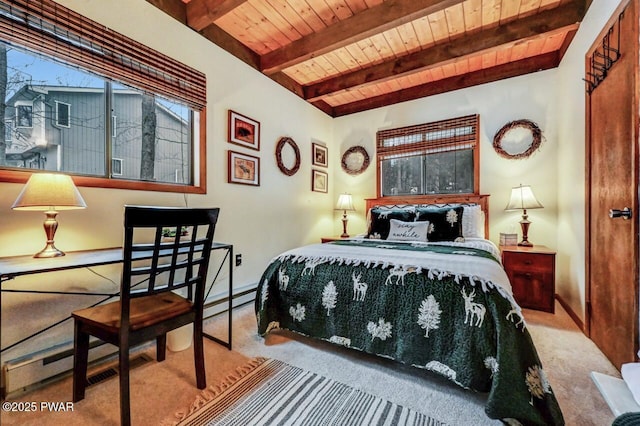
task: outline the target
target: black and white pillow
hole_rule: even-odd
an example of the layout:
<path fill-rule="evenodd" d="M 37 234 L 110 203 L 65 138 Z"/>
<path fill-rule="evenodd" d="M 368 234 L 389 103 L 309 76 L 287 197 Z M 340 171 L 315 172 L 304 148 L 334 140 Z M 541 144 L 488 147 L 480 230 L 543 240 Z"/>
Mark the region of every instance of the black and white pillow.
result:
<path fill-rule="evenodd" d="M 429 221 L 428 241 L 436 242 L 445 241 L 464 241 L 462 221 L 464 209 L 461 205 L 457 207 L 425 207 L 416 209 L 416 221 Z"/>
<path fill-rule="evenodd" d="M 390 231 L 387 240 L 402 241 L 417 241 L 424 242 L 428 241 L 427 236 L 429 226 L 429 222 L 423 221 L 404 222 L 396 219 L 390 219 Z"/>
<path fill-rule="evenodd" d="M 386 240 L 389 234 L 390 228 L 390 220 L 393 219 L 408 222 L 414 221 L 416 217 L 415 208 L 381 208 L 377 207 L 370 210 L 370 223 L 367 237 L 371 239 L 381 239 Z"/>

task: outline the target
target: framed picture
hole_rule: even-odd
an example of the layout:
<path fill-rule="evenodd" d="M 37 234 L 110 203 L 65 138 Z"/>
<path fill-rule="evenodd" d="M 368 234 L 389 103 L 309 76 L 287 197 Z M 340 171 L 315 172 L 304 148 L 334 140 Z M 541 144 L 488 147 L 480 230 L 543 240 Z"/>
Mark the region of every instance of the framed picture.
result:
<path fill-rule="evenodd" d="M 257 157 L 229 150 L 228 153 L 228 183 L 233 183 L 259 186 L 260 172 L 260 159 Z"/>
<path fill-rule="evenodd" d="M 326 146 L 320 145 L 312 142 L 312 164 L 317 166 L 328 167 L 328 150 Z"/>
<path fill-rule="evenodd" d="M 312 170 L 312 191 L 319 192 L 328 193 L 328 177 L 327 173 L 322 171 L 316 170 Z"/>
<path fill-rule="evenodd" d="M 260 150 L 260 123 L 252 119 L 231 110 L 228 111 L 228 142 L 256 150 Z"/>

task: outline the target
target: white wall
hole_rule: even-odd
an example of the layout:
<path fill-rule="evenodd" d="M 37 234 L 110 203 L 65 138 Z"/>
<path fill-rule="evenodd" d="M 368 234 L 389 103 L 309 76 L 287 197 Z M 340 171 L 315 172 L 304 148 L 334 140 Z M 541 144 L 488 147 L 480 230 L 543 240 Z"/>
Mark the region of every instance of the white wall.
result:
<path fill-rule="evenodd" d="M 341 154 L 352 145 L 363 145 L 374 159 L 375 151 L 375 132 L 380 129 L 399 127 L 471 114 L 481 114 L 481 166 L 480 175 L 481 193 L 490 194 L 490 237 L 494 242 L 498 241 L 499 233 L 516 229 L 520 233 L 518 212 L 504 212 L 509 194 L 509 188 L 520 183 L 531 185 L 544 210 L 529 210 L 529 218 L 532 222 L 528 237 L 534 244 L 542 244 L 557 250 L 556 291 L 580 319 L 584 319 L 585 275 L 585 124 L 584 55 L 622 0 L 594 0 L 558 69 L 541 72 L 351 115 L 335 120 L 335 140 Z M 543 132 L 544 141 L 538 152 L 528 159 L 506 160 L 496 154 L 491 146 L 494 133 L 507 122 L 518 118 L 527 118 L 537 123 Z M 350 233 L 363 232 L 366 228 L 364 199 L 376 196 L 376 172 L 374 163 L 360 176 L 353 177 L 341 171 L 338 163 L 335 169 L 336 193 L 351 192 L 357 201 L 358 212 L 350 215 Z M 339 214 L 335 214 L 334 233 L 340 233 Z"/>
<path fill-rule="evenodd" d="M 520 235 L 521 212 L 504 212 L 512 186 L 529 183 L 545 209 L 529 210 L 529 218 L 532 222 L 529 233 L 530 241 L 556 249 L 557 185 L 557 128 L 555 95 L 557 70 L 550 70 L 525 76 L 505 80 L 347 116 L 335 120 L 335 142 L 341 154 L 352 145 L 363 145 L 375 160 L 375 135 L 377 130 L 423 123 L 473 114 L 480 114 L 480 193 L 490 194 L 490 239 L 497 243 L 501 232 L 517 231 Z M 528 119 L 536 122 L 543 132 L 544 140 L 539 149 L 528 159 L 510 160 L 499 156 L 492 147 L 493 136 L 504 124 L 517 119 Z M 350 215 L 349 228 L 351 233 L 364 232 L 366 227 L 364 199 L 376 196 L 376 166 L 374 160 L 365 173 L 358 176 L 351 176 L 342 171 L 338 165 L 335 169 L 336 192 L 352 192 L 358 212 Z M 337 233 L 341 225 L 336 218 L 333 230 Z"/>
<path fill-rule="evenodd" d="M 237 253 L 243 253 L 247 268 L 239 268 L 240 282 L 254 277 L 248 270 L 262 266 L 275 251 L 311 241 L 327 232 L 327 224 L 323 230 L 322 218 L 331 212 L 332 195 L 311 192 L 311 139 L 331 143 L 331 118 L 279 86 L 143 0 L 114 0 L 108 1 L 65 0 L 60 3 L 78 12 L 188 65 L 206 73 L 208 85 L 207 98 L 207 195 L 164 194 L 156 192 L 85 188 L 79 188 L 88 205 L 86 210 L 59 213 L 60 226 L 55 241 L 62 248 L 69 250 L 120 245 L 122 237 L 122 206 L 126 203 L 203 206 L 218 206 L 222 209 L 216 239 L 235 243 Z M 0 191 L 0 256 L 32 253 L 40 249 L 44 235 L 40 227 L 42 214 L 11 211 L 10 206 L 23 185 L 1 183 Z M 262 132 L 260 153 L 227 143 L 227 109 L 232 109 L 259 121 Z M 260 156 L 261 160 L 260 188 L 227 183 L 227 149 Z M 279 171 L 275 162 L 275 145 L 281 136 L 291 136 L 297 143 L 303 155 L 300 172 L 290 178 Z"/>
<path fill-rule="evenodd" d="M 79 188 L 89 207 L 85 210 L 60 212 L 56 243 L 62 250 L 77 250 L 120 245 L 122 240 L 122 205 L 127 204 L 218 206 L 222 208 L 216 239 L 234 244 L 236 253 L 243 253 L 244 264 L 234 270 L 236 287 L 254 284 L 271 257 L 288 248 L 317 241 L 321 236 L 341 233 L 340 213 L 333 210 L 338 194 L 346 191 L 353 193 L 358 211 L 350 215 L 349 232 L 354 234 L 365 230 L 364 198 L 376 196 L 375 132 L 380 129 L 409 125 L 477 113 L 481 120 L 481 193 L 490 194 L 490 238 L 497 243 L 499 232 L 519 229 L 519 213 L 504 211 L 511 187 L 521 183 L 531 185 L 545 209 L 530 210 L 530 241 L 559 250 L 557 290 L 579 315 L 584 309 L 584 97 L 582 84 L 584 53 L 619 2 L 615 0 L 595 0 L 559 68 L 347 116 L 333 120 L 152 6 L 144 0 L 59 0 L 61 4 L 206 73 L 208 82 L 207 135 L 207 195 L 188 195 L 92 188 Z M 228 108 L 261 122 L 261 184 L 259 188 L 226 183 L 227 150 L 232 149 L 252 154 L 257 153 L 226 143 Z M 23 185 L 0 183 L 0 256 L 36 253 L 44 244 L 41 213 L 12 211 L 10 207 Z M 509 160 L 499 157 L 491 146 L 494 133 L 508 121 L 522 118 L 531 119 L 543 130 L 544 140 L 539 150 L 529 159 Z M 2 313 L 2 346 L 14 340 L 6 331 L 19 315 L 27 315 L 29 329 L 43 321 L 42 303 L 30 297 L 10 300 L 4 293 Z M 329 152 L 329 194 L 311 192 L 311 140 L 326 142 Z M 293 177 L 287 177 L 278 170 L 274 158 L 275 143 L 282 136 L 290 136 L 298 143 L 302 156 L 301 170 Z M 364 145 L 373 161 L 366 172 L 358 176 L 347 175 L 340 168 L 340 156 L 351 145 Z M 41 286 L 108 287 L 115 285 L 84 271 L 77 274 L 50 275 Z M 48 303 L 58 316 L 68 314 L 74 302 Z M 118 271 L 102 271 L 116 282 Z M 41 347 L 49 347 L 54 340 L 42 339 Z"/>
<path fill-rule="evenodd" d="M 595 0 L 591 5 L 575 37 L 565 55 L 558 70 L 558 91 L 556 97 L 558 105 L 558 206 L 558 280 L 557 293 L 568 303 L 573 311 L 583 320 L 585 305 L 585 181 L 585 85 L 582 80 L 584 73 L 585 55 L 615 10 L 623 2 L 618 0 Z"/>
<path fill-rule="evenodd" d="M 320 236 L 332 234 L 333 194 L 311 192 L 311 140 L 332 143 L 332 119 L 143 0 L 113 0 L 107 1 L 59 0 L 62 4 L 100 23 L 205 73 L 207 77 L 207 194 L 201 195 L 91 188 L 79 188 L 88 206 L 87 210 L 63 211 L 58 216 L 60 225 L 56 235 L 56 246 L 65 251 L 120 246 L 122 242 L 123 204 L 217 206 L 221 208 L 215 239 L 234 244 L 235 253 L 243 254 L 243 265 L 235 268 L 234 283 L 237 288 L 255 284 L 271 258 L 281 251 L 320 240 Z M 21 189 L 21 184 L 0 183 L 0 257 L 35 253 L 44 246 L 45 236 L 42 228 L 43 212 L 12 211 L 10 207 Z M 3 293 L 2 322 L 2 347 L 23 333 L 56 318 L 63 318 L 73 309 L 86 305 L 87 300 L 77 297 L 71 301 L 54 298 L 47 304 L 31 296 L 13 296 Z M 227 143 L 227 109 L 231 109 L 261 122 L 261 148 L 259 152 Z M 229 149 L 261 157 L 260 187 L 227 184 L 227 153 Z M 47 274 L 45 286 L 43 276 L 30 281 L 22 278 L 10 284 L 15 286 L 40 285 L 50 288 L 113 288 L 114 284 L 85 271 L 74 273 Z M 302 160 L 300 170 L 291 178 L 280 172 L 275 161 L 275 145 L 281 136 L 293 137 L 300 149 Z M 119 271 L 100 268 L 99 272 L 117 283 Z M 55 342 L 55 337 L 45 337 L 36 346 L 48 347 Z M 3 361 L 27 350 L 2 355 Z M 70 340 L 69 326 L 61 332 Z M 227 288 L 224 279 L 215 291 Z M 25 328 L 14 326 L 23 321 Z"/>

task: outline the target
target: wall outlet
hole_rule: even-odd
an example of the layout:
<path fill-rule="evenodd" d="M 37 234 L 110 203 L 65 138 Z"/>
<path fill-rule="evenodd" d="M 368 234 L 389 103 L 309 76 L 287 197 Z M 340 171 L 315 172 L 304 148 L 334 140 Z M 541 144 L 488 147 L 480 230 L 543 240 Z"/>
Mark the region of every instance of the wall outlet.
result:
<path fill-rule="evenodd" d="M 235 264 L 236 266 L 240 266 L 242 263 L 242 254 L 236 254 L 235 257 Z"/>

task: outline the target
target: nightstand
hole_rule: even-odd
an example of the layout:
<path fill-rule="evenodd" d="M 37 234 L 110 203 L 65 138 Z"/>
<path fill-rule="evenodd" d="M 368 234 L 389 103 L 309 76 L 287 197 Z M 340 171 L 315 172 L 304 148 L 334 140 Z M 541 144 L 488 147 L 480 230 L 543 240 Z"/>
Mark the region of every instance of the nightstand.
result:
<path fill-rule="evenodd" d="M 347 238 L 343 238 L 338 235 L 334 236 L 326 237 L 321 237 L 321 243 L 324 243 L 346 239 Z"/>
<path fill-rule="evenodd" d="M 500 246 L 503 264 L 512 286 L 514 298 L 521 307 L 539 310 L 554 313 L 555 281 L 555 258 L 556 252 L 544 246 L 537 245 L 532 247 L 512 246 Z"/>

